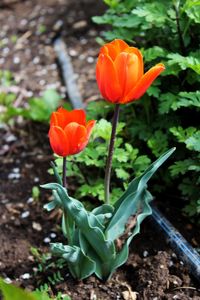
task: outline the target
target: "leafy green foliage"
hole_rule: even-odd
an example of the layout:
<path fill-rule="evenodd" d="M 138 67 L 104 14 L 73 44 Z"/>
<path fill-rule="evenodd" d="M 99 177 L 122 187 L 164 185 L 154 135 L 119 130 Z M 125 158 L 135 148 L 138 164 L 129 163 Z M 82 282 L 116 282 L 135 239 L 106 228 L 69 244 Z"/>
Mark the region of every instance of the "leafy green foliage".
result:
<path fill-rule="evenodd" d="M 124 141 L 136 146 L 141 150 L 136 154 L 140 156 L 144 153 L 148 153 L 148 158 L 152 160 L 155 155 L 157 157 L 171 145 L 177 145 L 177 152 L 173 159 L 173 165 L 159 180 L 159 185 L 167 188 L 161 192 L 166 194 L 171 188 L 181 199 L 185 198 L 187 207 L 184 211 L 191 215 L 189 211 L 190 207 L 193 215 L 196 207 L 196 217 L 199 213 L 198 204 L 200 197 L 199 162 L 199 123 L 200 93 L 199 89 L 200 77 L 200 53 L 199 49 L 200 37 L 200 2 L 196 0 L 171 1 L 131 0 L 117 2 L 115 6 L 108 3 L 108 8 L 103 16 L 92 17 L 95 23 L 108 25 L 110 30 L 103 33 L 103 39 L 108 40 L 115 38 L 121 38 L 141 49 L 144 57 L 145 67 L 147 69 L 159 62 L 165 63 L 166 69 L 147 91 L 140 101 L 122 108 L 121 117 L 126 123 L 126 133 L 123 137 Z M 118 171 L 122 177 L 126 178 L 126 173 Z"/>
<path fill-rule="evenodd" d="M 147 188 L 147 183 L 157 170 L 170 156 L 176 148 L 172 148 L 165 153 L 147 168 L 145 172 L 140 176 L 131 181 L 126 190 L 121 195 L 114 205 L 103 204 L 90 211 L 85 208 L 83 203 L 69 196 L 66 189 L 58 183 L 51 183 L 40 186 L 46 189 L 50 189 L 54 191 L 54 200 L 44 206 L 49 211 L 57 207 L 62 209 L 63 213 L 63 218 L 62 227 L 64 235 L 68 241 L 67 246 L 60 243 L 52 243 L 51 248 L 52 252 L 59 257 L 67 261 L 71 273 L 75 278 L 82 279 L 86 278 L 94 273 L 98 277 L 103 280 L 110 278 L 114 271 L 120 266 L 125 263 L 128 258 L 129 249 L 129 245 L 135 235 L 140 232 L 140 225 L 145 218 L 152 213 L 149 203 L 153 199 Z M 120 250 L 116 246 L 116 240 L 119 240 L 121 237 L 123 246 Z M 133 225 L 129 227 L 128 232 L 126 232 L 129 219 L 132 218 Z M 61 181 L 54 166 L 54 174 L 58 182 Z"/>
<path fill-rule="evenodd" d="M 76 177 L 77 183 L 75 196 L 84 198 L 85 196 L 97 199 L 104 202 L 104 172 L 107 152 L 111 131 L 111 123 L 102 118 L 95 126 L 89 144 L 84 151 L 77 155 L 73 156 L 67 158 L 67 168 L 68 176 L 72 176 Z M 124 133 L 125 123 L 120 122 L 117 127 L 117 131 L 115 147 L 115 151 L 113 157 L 113 177 L 114 179 L 112 185 L 111 202 L 114 203 L 119 197 L 130 180 L 134 176 L 140 176 L 151 162 L 151 160 L 145 155 L 139 155 L 139 150 L 128 143 L 124 143 L 123 139 Z M 62 171 L 62 158 L 57 158 L 56 161 L 60 175 Z M 96 174 L 96 176 L 91 176 L 91 174 Z"/>
<path fill-rule="evenodd" d="M 34 257 L 37 264 L 37 267 L 35 273 L 37 276 L 38 280 L 38 284 L 45 288 L 44 289 L 42 288 L 38 290 L 48 292 L 49 290 L 49 285 L 54 286 L 59 283 L 64 281 L 64 279 L 61 274 L 60 270 L 63 269 L 66 264 L 64 260 L 62 259 L 56 261 L 56 262 L 52 260 L 52 256 L 51 253 L 41 253 L 37 248 L 31 247 L 31 252 Z M 46 279 L 46 283 L 42 285 L 41 284 L 41 279 L 45 277 Z"/>
<path fill-rule="evenodd" d="M 12 86 L 14 82 L 12 78 L 12 74 L 8 71 L 0 71 L 0 83 L 4 88 L 0 94 L 0 106 L 2 112 L 0 118 L 0 122 L 7 122 L 17 116 L 21 116 L 25 118 L 40 122 L 48 122 L 51 114 L 59 106 L 61 99 L 60 95 L 54 90 L 46 90 L 41 98 L 37 98 L 39 97 L 34 97 L 29 99 L 26 107 L 19 107 L 15 105 L 17 99 L 17 95 L 12 90 Z M 10 91 L 9 89 L 10 86 Z"/>

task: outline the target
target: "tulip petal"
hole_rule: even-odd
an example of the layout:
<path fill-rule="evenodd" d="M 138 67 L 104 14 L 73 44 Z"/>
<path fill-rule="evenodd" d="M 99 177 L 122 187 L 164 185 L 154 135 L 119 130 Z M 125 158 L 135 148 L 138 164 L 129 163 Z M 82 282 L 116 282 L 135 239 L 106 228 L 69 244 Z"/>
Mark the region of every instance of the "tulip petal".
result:
<path fill-rule="evenodd" d="M 56 154 L 63 157 L 67 156 L 69 151 L 69 144 L 64 131 L 63 130 L 63 129 L 57 126 L 51 126 L 49 132 L 49 138 L 51 147 Z"/>
<path fill-rule="evenodd" d="M 62 107 L 60 107 L 57 111 L 52 113 L 50 122 L 50 126 L 55 125 L 53 126 L 58 126 L 64 129 L 68 123 L 75 122 L 81 125 L 85 126 L 86 124 L 86 116 L 85 111 L 81 109 L 77 109 L 70 111 L 68 111 Z"/>
<path fill-rule="evenodd" d="M 118 79 L 113 62 L 110 57 L 103 54 L 100 54 L 97 62 L 96 71 L 96 76 L 99 89 L 103 97 L 109 101 L 114 103 L 115 102 L 121 97 L 122 93 L 122 89 L 119 83 Z"/>
<path fill-rule="evenodd" d="M 130 102 L 135 99 L 135 100 L 140 98 L 146 91 L 150 86 L 152 83 L 159 75 L 165 69 L 164 65 L 160 63 L 161 64 L 158 64 L 153 67 L 144 74 L 135 87 L 126 95 L 121 103 L 125 103 Z"/>
<path fill-rule="evenodd" d="M 88 121 L 88 122 L 86 126 L 87 134 L 88 141 L 92 132 L 92 130 L 95 125 L 96 121 L 95 120 L 92 120 Z"/>
<path fill-rule="evenodd" d="M 123 90 L 123 93 L 122 98 L 124 98 L 136 84 L 140 78 L 139 79 L 139 74 L 141 74 L 140 65 L 140 60 L 139 60 L 137 55 L 133 53 L 131 53 L 121 52 L 117 57 L 114 63 L 116 71 L 118 76 L 118 80 L 119 80 Z"/>
<path fill-rule="evenodd" d="M 144 70 L 143 57 L 141 51 L 137 48 L 133 47 L 130 47 L 126 48 L 124 52 L 129 53 L 135 54 L 137 56 L 138 60 L 138 66 L 139 64 L 138 71 L 138 78 L 142 77 L 144 72 Z"/>
<path fill-rule="evenodd" d="M 127 43 L 122 40 L 118 39 L 115 39 L 115 40 L 107 44 L 100 49 L 100 53 L 110 56 L 110 58 L 114 61 L 116 59 L 117 55 L 123 51 L 127 48 L 129 47 Z"/>
<path fill-rule="evenodd" d="M 64 130 L 69 143 L 69 151 L 70 155 L 72 155 L 78 153 L 83 150 L 83 149 L 87 144 L 88 141 L 87 136 L 87 132 L 86 127 L 85 127 L 74 122 L 72 122 L 66 126 Z"/>

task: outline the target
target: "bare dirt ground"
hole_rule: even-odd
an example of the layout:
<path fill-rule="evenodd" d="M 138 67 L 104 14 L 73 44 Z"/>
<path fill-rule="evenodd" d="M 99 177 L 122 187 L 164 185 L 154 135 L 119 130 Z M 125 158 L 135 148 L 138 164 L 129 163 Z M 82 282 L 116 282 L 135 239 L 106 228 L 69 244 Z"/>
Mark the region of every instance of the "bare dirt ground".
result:
<path fill-rule="evenodd" d="M 60 217 L 44 212 L 42 204 L 47 203 L 51 195 L 40 190 L 39 200 L 33 199 L 32 188 L 51 179 L 47 172 L 52 155 L 47 138 L 48 126 L 37 123 L 27 122 L 17 122 L 12 126 L 1 126 L 0 173 L 1 184 L 0 207 L 0 275 L 8 280 L 32 290 L 46 283 L 50 286 L 50 292 L 53 296 L 58 291 L 71 296 L 73 300 L 86 299 L 102 299 L 109 300 L 132 299 L 157 300 L 161 299 L 165 300 L 176 299 L 185 300 L 189 299 L 200 300 L 199 287 L 198 283 L 188 271 L 186 267 L 166 243 L 163 236 L 157 230 L 150 219 L 145 220 L 140 235 L 132 243 L 130 256 L 126 265 L 120 268 L 109 282 L 104 283 L 92 276 L 88 279 L 80 282 L 73 279 L 65 266 L 60 272 L 63 279 L 53 285 L 48 278 L 57 272 L 54 259 L 50 259 L 52 265 L 48 268 L 44 266 L 41 272 L 38 271 L 38 264 L 30 251 L 31 247 L 36 247 L 47 254 L 49 242 L 62 239 L 60 229 Z M 67 92 L 62 82 L 53 47 L 53 41 L 60 33 L 66 42 L 77 77 L 78 86 L 85 101 L 97 100 L 99 96 L 95 79 L 95 62 L 99 47 L 95 41 L 95 37 L 99 34 L 98 30 L 91 21 L 91 16 L 101 12 L 103 6 L 100 1 L 46 0 L 42 1 L 36 0 L 29 1 L 3 0 L 0 4 L 0 69 L 11 71 L 19 91 L 22 95 L 17 105 L 24 105 L 32 95 L 39 95 L 48 88 L 54 88 L 62 94 L 63 98 L 67 98 Z M 194 247 L 199 247 L 199 236 L 195 227 L 179 215 L 179 208 L 167 202 L 168 214 Z"/>

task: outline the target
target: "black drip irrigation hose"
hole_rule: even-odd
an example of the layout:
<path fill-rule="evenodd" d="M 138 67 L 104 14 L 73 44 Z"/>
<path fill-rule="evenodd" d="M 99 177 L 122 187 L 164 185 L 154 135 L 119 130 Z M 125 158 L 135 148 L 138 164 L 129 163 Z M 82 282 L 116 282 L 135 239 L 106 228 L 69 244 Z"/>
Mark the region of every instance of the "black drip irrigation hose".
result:
<path fill-rule="evenodd" d="M 68 55 L 67 48 L 65 44 L 61 38 L 57 38 L 54 42 L 54 49 L 56 53 L 58 60 L 62 73 L 64 83 L 67 89 L 68 96 L 73 108 L 77 109 L 84 108 L 84 104 L 83 103 L 82 98 L 77 87 L 76 80 L 76 76 L 75 76 L 70 56 Z"/>
<path fill-rule="evenodd" d="M 184 238 L 179 232 L 164 216 L 158 209 L 154 204 L 152 210 L 152 217 L 156 225 L 164 234 L 166 238 L 167 242 L 169 242 L 172 248 L 178 256 L 185 264 L 188 268 L 189 272 L 200 282 L 200 255 L 195 250 Z M 58 58 L 62 72 L 63 77 L 65 84 L 67 88 L 68 96 L 73 108 L 85 108 L 75 80 L 75 76 L 71 62 L 71 60 L 67 52 L 67 48 L 65 44 L 61 38 L 57 38 L 54 43 L 54 48 Z"/>
<path fill-rule="evenodd" d="M 154 222 L 162 231 L 165 234 L 167 242 L 171 245 L 172 249 L 176 252 L 179 257 L 187 266 L 191 274 L 199 281 L 200 281 L 200 256 L 196 250 L 190 245 L 180 233 L 166 218 L 158 209 L 155 205 L 153 205 L 152 210 L 153 211 L 152 216 Z"/>

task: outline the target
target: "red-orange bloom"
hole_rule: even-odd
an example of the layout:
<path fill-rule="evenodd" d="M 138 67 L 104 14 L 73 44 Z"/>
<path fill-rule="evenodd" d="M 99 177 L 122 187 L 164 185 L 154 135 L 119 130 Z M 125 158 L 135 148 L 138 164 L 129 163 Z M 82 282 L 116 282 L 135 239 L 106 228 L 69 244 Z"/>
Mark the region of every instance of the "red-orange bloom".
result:
<path fill-rule="evenodd" d="M 52 113 L 50 121 L 50 125 L 49 136 L 50 144 L 54 152 L 58 155 L 64 157 L 71 155 L 76 154 L 80 152 L 85 148 L 88 143 L 92 130 L 96 122 L 93 120 L 86 122 L 86 116 L 84 110 L 80 109 L 80 110 L 67 111 L 67 110 L 61 107 L 57 111 Z"/>
<path fill-rule="evenodd" d="M 97 63 L 96 70 L 96 76 L 99 89 L 103 97 L 110 102 L 124 104 L 140 98 L 146 91 L 159 74 L 165 69 L 164 65 L 160 63 L 156 65 L 149 70 L 144 74 L 143 58 L 141 53 L 138 49 L 134 47 L 129 47 L 123 40 L 117 39 L 107 44 L 106 44 L 101 48 Z"/>

